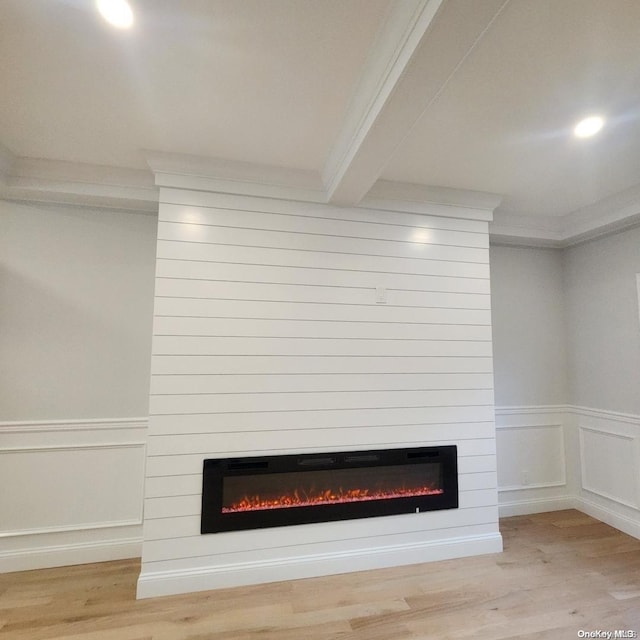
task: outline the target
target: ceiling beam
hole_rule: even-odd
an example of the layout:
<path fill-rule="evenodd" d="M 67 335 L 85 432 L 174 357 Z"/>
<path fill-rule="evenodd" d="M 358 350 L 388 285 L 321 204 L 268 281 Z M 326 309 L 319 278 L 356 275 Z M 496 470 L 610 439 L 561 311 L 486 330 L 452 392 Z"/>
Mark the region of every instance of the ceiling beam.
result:
<path fill-rule="evenodd" d="M 336 143 L 328 157 L 322 175 L 328 202 L 343 206 L 352 206 L 359 202 L 380 176 L 399 145 L 410 133 L 414 125 L 437 98 L 466 58 L 477 45 L 509 0 L 485 0 L 478 2 L 463 0 L 404 0 L 396 3 L 373 47 L 349 107 Z"/>

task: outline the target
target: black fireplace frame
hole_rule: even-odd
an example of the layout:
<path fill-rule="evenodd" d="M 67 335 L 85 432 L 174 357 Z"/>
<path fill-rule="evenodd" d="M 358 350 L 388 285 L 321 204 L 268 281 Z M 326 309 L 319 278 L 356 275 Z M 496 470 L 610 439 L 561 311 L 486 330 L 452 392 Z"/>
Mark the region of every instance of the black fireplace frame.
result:
<path fill-rule="evenodd" d="M 203 465 L 203 481 L 201 523 L 202 534 L 365 518 L 458 508 L 457 445 L 446 446 L 304 454 L 215 459 L 205 459 Z M 376 500 L 239 512 L 223 513 L 222 508 L 223 483 L 226 476 L 249 476 L 278 473 L 402 465 L 440 463 L 440 485 L 443 490 L 442 494 L 387 498 Z"/>

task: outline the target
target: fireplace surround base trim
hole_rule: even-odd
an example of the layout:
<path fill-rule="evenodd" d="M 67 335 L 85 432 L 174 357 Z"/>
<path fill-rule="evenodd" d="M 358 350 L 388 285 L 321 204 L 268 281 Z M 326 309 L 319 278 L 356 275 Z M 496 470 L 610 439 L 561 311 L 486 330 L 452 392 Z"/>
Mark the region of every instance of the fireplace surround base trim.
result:
<path fill-rule="evenodd" d="M 253 562 L 231 563 L 214 565 L 193 569 L 162 571 L 146 571 L 144 565 L 138 582 L 137 595 L 138 599 L 241 586 L 269 583 L 408 565 L 501 552 L 503 548 L 501 535 L 496 525 L 479 525 L 468 527 L 479 532 L 474 534 L 401 544 L 367 547 L 355 550 L 292 556 Z M 216 561 L 215 555 L 208 560 Z"/>

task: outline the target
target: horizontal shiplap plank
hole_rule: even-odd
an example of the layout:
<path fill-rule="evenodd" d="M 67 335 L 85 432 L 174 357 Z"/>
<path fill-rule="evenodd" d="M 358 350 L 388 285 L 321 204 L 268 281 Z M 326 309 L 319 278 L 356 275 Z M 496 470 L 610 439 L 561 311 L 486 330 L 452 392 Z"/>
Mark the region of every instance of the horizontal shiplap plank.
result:
<path fill-rule="evenodd" d="M 244 431 L 232 432 L 224 431 L 208 433 L 189 433 L 187 437 L 179 431 L 173 434 L 150 434 L 146 452 L 150 456 L 167 456 L 215 451 L 229 451 L 231 447 L 238 446 L 249 455 L 259 455 L 260 451 L 272 447 L 289 448 L 296 442 L 303 446 L 308 443 L 315 442 L 321 446 L 329 439 L 339 439 L 344 443 L 366 443 L 367 428 L 353 427 L 347 430 L 324 430 L 304 429 L 289 432 L 267 431 Z M 428 437 L 428 429 L 421 425 L 398 425 L 394 427 L 370 429 L 371 445 L 377 442 L 390 443 L 389 448 L 401 447 L 403 441 L 409 442 Z M 467 429 L 465 434 L 468 439 L 490 436 L 490 429 L 477 425 Z M 448 429 L 461 433 L 463 429 Z M 453 433 L 449 437 L 453 443 Z M 253 441 L 255 449 L 250 448 Z"/>
<path fill-rule="evenodd" d="M 159 297 L 155 298 L 155 316 L 215 317 L 220 318 L 249 318 L 336 321 L 405 323 L 406 322 L 443 324 L 478 325 L 491 326 L 491 311 L 486 309 L 400 307 L 389 304 L 321 304 L 309 302 L 282 301 L 220 300 L 198 299 L 179 297 Z"/>
<path fill-rule="evenodd" d="M 232 570 L 235 564 L 244 569 L 254 563 L 276 563 L 281 560 L 292 560 L 298 557 L 308 559 L 311 544 L 314 554 L 340 555 L 361 552 L 365 549 L 378 548 L 388 545 L 392 547 L 407 545 L 424 545 L 432 541 L 453 540 L 457 537 L 470 538 L 497 535 L 497 508 L 482 507 L 479 515 L 474 517 L 479 521 L 458 525 L 456 520 L 451 526 L 441 526 L 413 531 L 387 534 L 381 539 L 375 534 L 382 518 L 363 519 L 368 525 L 367 533 L 362 537 L 352 537 L 335 539 L 327 535 L 322 541 L 315 543 L 307 543 L 288 537 L 281 537 L 279 546 L 258 550 L 253 547 L 235 552 L 212 553 L 212 545 L 201 555 L 192 555 L 196 549 L 189 550 L 188 542 L 180 540 L 174 546 L 167 541 L 151 543 L 149 557 L 156 553 L 160 557 L 167 556 L 167 560 L 150 560 L 145 553 L 143 560 L 143 571 L 155 572 L 188 571 L 210 566 L 217 562 L 224 562 L 225 568 Z M 429 512 L 424 514 L 414 514 L 408 516 L 418 519 L 423 515 L 427 518 L 438 512 Z M 300 534 L 300 528 L 296 527 L 292 533 Z M 458 510 L 457 513 L 462 514 L 471 510 Z M 185 556 L 178 555 L 183 548 Z M 222 534 L 211 534 L 217 536 Z"/>
<path fill-rule="evenodd" d="M 398 339 L 379 340 L 365 339 L 297 338 L 232 337 L 175 336 L 153 336 L 153 355 L 184 355 L 205 356 L 210 355 L 243 356 L 328 356 L 394 357 L 492 357 L 491 341 L 479 341 L 406 340 Z"/>
<path fill-rule="evenodd" d="M 458 477 L 459 491 L 470 491 L 482 489 L 490 489 L 497 490 L 497 473 L 494 469 L 493 471 L 470 473 L 460 473 Z"/>
<path fill-rule="evenodd" d="M 489 279 L 490 272 L 488 263 L 428 260 L 408 255 L 396 257 L 339 253 L 312 251 L 305 251 L 296 245 L 281 248 L 259 247 L 246 247 L 239 251 L 238 247 L 166 240 L 159 239 L 157 245 L 157 258 L 169 259 L 193 260 L 260 265 L 286 266 L 304 268 L 327 268 L 378 273 L 396 273 L 412 275 L 421 275 Z"/>
<path fill-rule="evenodd" d="M 298 285 L 373 288 L 382 286 L 399 290 L 486 294 L 490 294 L 490 284 L 488 279 L 413 274 L 372 272 L 332 268 L 332 264 L 326 264 L 322 267 L 305 268 L 294 266 L 243 264 L 195 260 L 165 259 L 159 258 L 156 264 L 156 277 L 200 280 L 210 280 Z"/>
<path fill-rule="evenodd" d="M 399 391 L 423 389 L 491 389 L 493 384 L 493 374 L 471 374 L 441 373 L 439 374 L 341 374 L 319 375 L 315 374 L 303 375 L 223 375 L 219 374 L 207 375 L 175 375 L 153 376 L 151 382 L 151 394 L 164 394 L 236 393 L 240 394 L 257 393 L 352 391 Z"/>
<path fill-rule="evenodd" d="M 149 436 L 179 434 L 261 432 L 286 432 L 318 429 L 351 430 L 358 428 L 365 430 L 382 430 L 388 433 L 378 435 L 377 438 L 388 437 L 389 427 L 401 439 L 405 437 L 410 441 L 418 440 L 422 437 L 435 437 L 439 434 L 444 434 L 452 439 L 479 437 L 494 437 L 493 406 L 384 408 L 378 408 L 306 411 L 284 411 L 245 413 L 231 413 L 215 416 L 208 414 L 170 415 L 154 415 L 150 417 Z"/>
<path fill-rule="evenodd" d="M 143 532 L 144 540 L 156 540 L 194 536 L 200 534 L 200 526 L 201 522 L 199 513 L 198 515 L 175 516 L 159 519 L 145 519 L 143 527 Z M 152 479 L 147 479 L 147 483 L 151 480 Z"/>
<path fill-rule="evenodd" d="M 372 408 L 401 407 L 456 406 L 493 406 L 493 390 L 473 390 L 374 391 L 368 392 L 318 392 L 238 394 L 208 394 L 154 395 L 150 396 L 150 415 L 162 414 L 227 413 L 286 411 L 303 411 Z"/>
<path fill-rule="evenodd" d="M 248 337 L 368 339 L 445 340 L 491 341 L 491 327 L 484 325 L 458 325 L 403 323 L 322 321 L 235 318 L 169 317 L 161 316 L 154 319 L 154 335 Z"/>
<path fill-rule="evenodd" d="M 363 222 L 341 219 L 293 215 L 289 214 L 246 211 L 241 212 L 220 208 L 186 208 L 180 205 L 164 204 L 161 221 L 195 225 L 205 225 L 225 228 L 242 228 L 254 230 L 277 231 L 304 234 L 336 236 L 358 239 L 373 239 L 426 244 L 437 244 L 484 248 L 488 247 L 488 235 L 483 233 L 435 228 L 427 226 L 404 226 L 371 222 Z M 422 218 L 423 225 L 429 218 Z"/>
<path fill-rule="evenodd" d="M 159 221 L 158 226 L 158 239 L 184 242 L 241 247 L 241 251 L 249 253 L 251 247 L 288 249 L 294 247 L 298 250 L 330 253 L 396 257 L 409 257 L 424 260 L 438 260 L 487 264 L 489 259 L 488 248 L 476 248 L 386 240 L 351 238 L 276 231 L 218 227 L 194 224 L 187 224 Z"/>
<path fill-rule="evenodd" d="M 489 471 L 496 472 L 496 455 L 486 455 L 482 456 L 476 455 L 470 455 L 472 456 L 460 457 L 458 459 L 458 465 L 459 471 L 466 473 L 470 473 L 487 472 Z"/>
<path fill-rule="evenodd" d="M 361 305 L 376 304 L 376 290 L 346 286 L 338 287 L 258 283 L 156 278 L 156 296 L 175 298 L 196 298 L 216 300 L 239 300 L 307 303 L 338 305 L 342 304 Z M 387 304 L 404 307 L 419 307 L 461 309 L 490 309 L 490 295 L 484 294 L 407 291 L 386 289 Z"/>
<path fill-rule="evenodd" d="M 239 216 L 247 212 L 271 213 L 329 220 L 379 224 L 395 227 L 402 226 L 425 228 L 460 230 L 488 234 L 488 222 L 471 218 L 474 216 L 464 215 L 469 209 L 446 205 L 435 205 L 432 214 L 428 215 L 395 211 L 391 214 L 387 211 L 363 208 L 344 208 L 304 202 L 290 201 L 268 198 L 171 188 L 162 188 L 160 196 L 159 219 L 164 220 L 168 205 L 179 205 L 196 216 L 207 209 L 228 210 Z M 461 214 L 457 217 L 449 215 L 437 215 L 440 210 L 448 213 L 459 209 Z"/>
<path fill-rule="evenodd" d="M 343 544 L 335 550 L 348 550 L 349 544 L 355 544 L 354 549 L 360 548 L 363 540 L 382 536 L 388 545 L 395 536 L 401 536 L 405 544 L 414 541 L 418 543 L 430 539 L 440 539 L 444 534 L 436 532 L 445 530 L 449 536 L 456 536 L 455 532 L 446 530 L 453 528 L 463 530 L 468 527 L 492 524 L 495 532 L 497 527 L 496 506 L 483 506 L 381 517 L 359 519 L 342 522 L 332 522 L 283 528 L 279 527 L 260 530 L 261 546 L 258 551 L 272 552 L 274 557 L 286 549 L 286 553 L 309 553 L 309 545 L 313 545 L 314 553 L 324 552 L 337 543 Z M 161 539 L 150 543 L 148 555 L 146 545 L 144 562 L 158 562 L 165 558 L 195 558 L 210 554 L 215 540 L 215 554 L 225 556 L 225 564 L 237 553 L 247 559 L 256 549 L 256 531 L 200 535 L 177 538 L 173 540 Z M 471 535 L 461 532 L 457 535 Z"/>
<path fill-rule="evenodd" d="M 349 374 L 372 373 L 489 373 L 493 371 L 491 357 L 399 357 L 355 357 L 294 356 L 170 356 L 154 355 L 152 359 L 152 375 L 175 374 L 319 374 L 345 373 Z"/>

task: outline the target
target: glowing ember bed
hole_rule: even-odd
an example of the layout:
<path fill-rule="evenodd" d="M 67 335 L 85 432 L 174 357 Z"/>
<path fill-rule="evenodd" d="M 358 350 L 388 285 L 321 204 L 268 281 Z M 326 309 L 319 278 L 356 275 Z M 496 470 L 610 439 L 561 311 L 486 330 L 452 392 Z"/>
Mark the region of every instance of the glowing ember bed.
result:
<path fill-rule="evenodd" d="M 210 459 L 204 461 L 201 526 L 201 533 L 209 533 L 392 515 L 458 507 L 457 454 L 455 445 L 447 446 L 242 458 Z"/>

